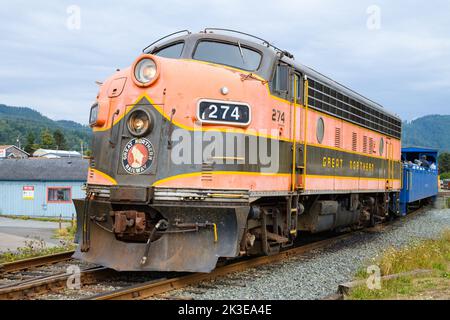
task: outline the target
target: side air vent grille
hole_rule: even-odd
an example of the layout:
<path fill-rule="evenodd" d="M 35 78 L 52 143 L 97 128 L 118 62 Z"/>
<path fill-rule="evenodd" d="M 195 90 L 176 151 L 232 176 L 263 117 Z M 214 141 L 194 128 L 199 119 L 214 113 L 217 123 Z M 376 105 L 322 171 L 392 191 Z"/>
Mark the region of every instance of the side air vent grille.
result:
<path fill-rule="evenodd" d="M 373 138 L 369 138 L 369 152 L 367 153 L 372 154 L 374 151 L 374 143 Z"/>
<path fill-rule="evenodd" d="M 342 142 L 341 135 L 341 128 L 336 127 L 335 130 L 335 147 L 340 148 L 341 148 L 341 140 Z"/>
<path fill-rule="evenodd" d="M 212 181 L 213 179 L 212 175 L 213 173 L 213 165 L 209 163 L 202 163 L 202 169 L 201 180 L 206 182 L 207 181 Z"/>
<path fill-rule="evenodd" d="M 352 149 L 355 153 L 357 150 L 357 133 L 353 132 L 352 135 Z"/>
<path fill-rule="evenodd" d="M 363 153 L 367 153 L 368 149 L 367 151 L 368 147 L 367 136 L 364 136 L 363 139 Z"/>

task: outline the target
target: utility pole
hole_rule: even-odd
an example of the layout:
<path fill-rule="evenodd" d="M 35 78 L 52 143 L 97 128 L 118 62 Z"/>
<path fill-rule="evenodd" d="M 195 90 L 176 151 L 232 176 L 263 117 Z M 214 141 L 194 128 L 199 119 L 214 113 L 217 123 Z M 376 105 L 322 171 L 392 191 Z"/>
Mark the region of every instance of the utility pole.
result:
<path fill-rule="evenodd" d="M 18 143 L 18 148 L 21 149 L 20 134 L 19 134 L 16 140 L 17 145 Z"/>
<path fill-rule="evenodd" d="M 81 151 L 82 159 L 84 156 L 83 141 L 84 140 L 81 140 Z"/>

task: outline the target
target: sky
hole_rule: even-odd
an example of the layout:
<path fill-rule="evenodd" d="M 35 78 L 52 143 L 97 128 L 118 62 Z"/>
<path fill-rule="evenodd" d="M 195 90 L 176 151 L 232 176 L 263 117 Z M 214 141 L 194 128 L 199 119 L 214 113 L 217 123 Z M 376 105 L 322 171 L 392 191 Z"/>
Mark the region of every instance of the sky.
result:
<path fill-rule="evenodd" d="M 234 29 L 254 34 L 294 54 L 297 61 L 311 67 L 379 103 L 405 120 L 411 120 L 427 114 L 450 114 L 450 1 L 436 0 L 432 5 L 427 1 L 325 0 L 296 1 L 232 0 L 194 0 L 136 1 L 130 0 L 88 1 L 74 0 L 10 1 L 0 0 L 0 103 L 16 106 L 30 107 L 55 120 L 65 119 L 87 124 L 90 108 L 99 89 L 94 81 L 103 81 L 117 69 L 129 66 L 149 43 L 169 33 L 184 29 L 197 32 L 207 27 L 218 27 Z"/>

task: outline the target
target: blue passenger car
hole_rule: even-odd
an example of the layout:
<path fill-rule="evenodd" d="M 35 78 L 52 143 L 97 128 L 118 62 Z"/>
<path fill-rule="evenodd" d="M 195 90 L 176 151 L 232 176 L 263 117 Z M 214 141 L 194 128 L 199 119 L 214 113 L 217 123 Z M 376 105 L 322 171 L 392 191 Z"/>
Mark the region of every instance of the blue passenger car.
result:
<path fill-rule="evenodd" d="M 438 186 L 439 182 L 438 177 L 438 151 L 433 149 L 421 148 L 402 148 L 402 159 L 403 167 L 402 188 L 400 196 L 400 202 L 401 214 L 404 215 L 408 213 L 408 207 L 414 205 L 433 200 L 438 195 Z"/>

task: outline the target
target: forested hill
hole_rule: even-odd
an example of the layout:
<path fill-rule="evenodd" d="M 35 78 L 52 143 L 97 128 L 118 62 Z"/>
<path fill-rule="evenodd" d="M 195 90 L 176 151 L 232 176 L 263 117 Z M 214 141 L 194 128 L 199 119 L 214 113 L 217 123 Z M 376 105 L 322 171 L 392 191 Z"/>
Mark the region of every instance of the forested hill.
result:
<path fill-rule="evenodd" d="M 435 148 L 442 152 L 450 152 L 450 115 L 428 115 L 409 122 L 403 122 L 403 139 L 402 144 L 404 147 L 415 146 Z"/>
<path fill-rule="evenodd" d="M 42 136 L 44 131 L 51 135 L 58 130 L 63 133 L 65 140 L 65 145 L 66 149 L 81 151 L 81 141 L 83 141 L 83 146 L 86 151 L 91 141 L 91 129 L 87 126 L 71 121 L 64 120 L 56 121 L 50 119 L 44 116 L 40 113 L 30 108 L 24 107 L 14 107 L 0 104 L 0 145 L 7 144 L 17 144 L 17 138 L 19 137 L 22 147 L 26 146 L 29 135 L 34 136 L 36 147 L 42 147 L 52 142 L 44 141 L 44 145 L 42 145 Z"/>
<path fill-rule="evenodd" d="M 20 136 L 22 146 L 26 145 L 28 136 L 31 131 L 35 137 L 35 142 L 37 145 L 41 144 L 42 132 L 47 129 L 51 134 L 58 129 L 62 131 L 66 140 L 67 148 L 73 150 L 80 150 L 80 141 L 83 141 L 84 147 L 89 146 L 91 138 L 91 129 L 87 126 L 71 121 L 65 120 L 55 121 L 48 118 L 33 109 L 22 107 L 13 107 L 0 104 L 0 145 L 5 144 L 16 144 L 16 139 Z M 441 152 L 450 152 L 450 115 L 430 115 L 422 117 L 410 122 L 403 122 L 403 146 L 416 146 L 436 148 Z"/>

